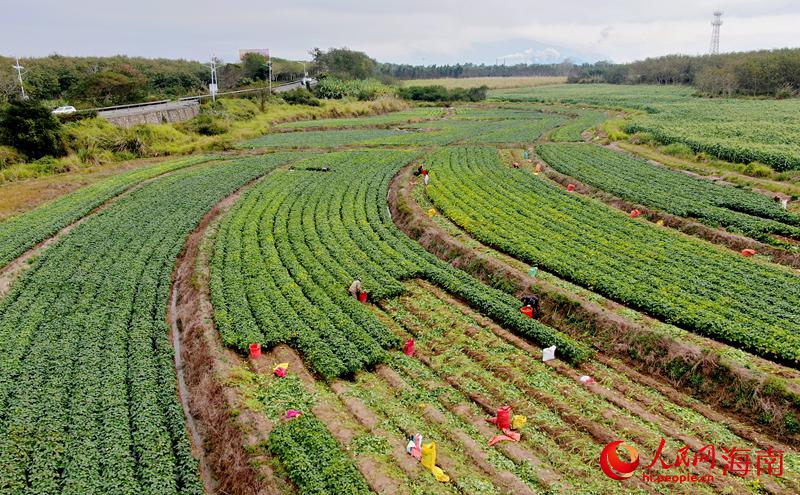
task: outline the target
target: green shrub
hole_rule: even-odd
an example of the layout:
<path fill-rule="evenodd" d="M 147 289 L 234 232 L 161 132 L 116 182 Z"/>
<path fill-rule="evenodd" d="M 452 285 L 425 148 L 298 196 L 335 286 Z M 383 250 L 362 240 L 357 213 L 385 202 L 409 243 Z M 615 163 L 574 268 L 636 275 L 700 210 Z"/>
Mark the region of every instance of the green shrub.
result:
<path fill-rule="evenodd" d="M 60 122 L 54 117 L 49 109 L 37 101 L 29 100 L 16 100 L 11 102 L 0 111 L 0 144 L 11 146 L 30 158 L 36 159 L 48 156 L 63 156 L 64 150 Z"/>
<path fill-rule="evenodd" d="M 374 79 L 358 80 L 343 80 L 333 77 L 326 77 L 319 80 L 318 84 L 314 89 L 315 95 L 321 98 L 334 99 L 339 99 L 347 97 L 355 98 L 361 101 L 372 100 L 385 95 L 394 93 L 394 88 Z"/>
<path fill-rule="evenodd" d="M 288 103 L 294 105 L 321 106 L 320 100 L 315 97 L 310 91 L 304 88 L 299 88 L 294 90 L 285 92 L 281 94 L 282 99 Z"/>
<path fill-rule="evenodd" d="M 636 132 L 631 134 L 630 135 L 629 142 L 633 144 L 653 144 L 654 140 L 653 136 L 649 133 L 645 132 Z"/>
<path fill-rule="evenodd" d="M 440 85 L 432 85 L 428 86 L 411 86 L 403 87 L 398 90 L 398 95 L 402 98 L 415 101 L 438 102 L 467 101 L 475 102 L 485 100 L 488 87 L 484 86 L 472 88 L 454 88 L 449 90 L 445 87 Z"/>
<path fill-rule="evenodd" d="M 237 121 L 245 121 L 253 119 L 259 112 L 259 108 L 257 104 L 249 99 L 241 98 L 225 98 L 217 101 L 208 107 L 214 115 Z"/>
<path fill-rule="evenodd" d="M 663 146 L 661 149 L 662 153 L 680 158 L 689 159 L 694 157 L 695 155 L 694 151 L 687 145 L 683 143 L 674 143 Z"/>
<path fill-rule="evenodd" d="M 23 157 L 13 148 L 9 146 L 0 146 L 0 169 L 1 169 L 14 164 L 24 162 Z"/>
<path fill-rule="evenodd" d="M 200 135 L 211 136 L 223 134 L 230 128 L 218 119 L 208 114 L 200 114 L 187 123 L 186 128 L 190 131 Z"/>
<path fill-rule="evenodd" d="M 742 172 L 743 173 L 749 176 L 756 177 L 770 177 L 773 173 L 773 169 L 768 166 L 758 162 L 752 162 L 743 167 Z"/>

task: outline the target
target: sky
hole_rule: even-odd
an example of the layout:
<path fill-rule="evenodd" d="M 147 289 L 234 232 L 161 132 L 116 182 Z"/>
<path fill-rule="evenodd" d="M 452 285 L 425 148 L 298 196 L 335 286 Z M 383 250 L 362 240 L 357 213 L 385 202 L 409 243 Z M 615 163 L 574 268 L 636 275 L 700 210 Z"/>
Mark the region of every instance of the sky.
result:
<path fill-rule="evenodd" d="M 347 47 L 365 52 L 379 61 L 416 64 L 479 63 L 538 63 L 607 60 L 625 62 L 672 53 L 701 54 L 708 52 L 713 10 L 724 10 L 720 47 L 723 52 L 800 46 L 800 0 L 676 0 L 649 2 L 638 0 L 601 1 L 555 0 L 509 0 L 496 3 L 490 0 L 407 0 L 387 2 L 376 0 L 212 0 L 0 0 L 0 54 L 9 56 L 84 55 L 121 55 L 208 60 L 213 54 L 227 61 L 235 61 L 238 48 L 269 48 L 273 56 L 292 59 L 307 59 L 310 48 Z"/>

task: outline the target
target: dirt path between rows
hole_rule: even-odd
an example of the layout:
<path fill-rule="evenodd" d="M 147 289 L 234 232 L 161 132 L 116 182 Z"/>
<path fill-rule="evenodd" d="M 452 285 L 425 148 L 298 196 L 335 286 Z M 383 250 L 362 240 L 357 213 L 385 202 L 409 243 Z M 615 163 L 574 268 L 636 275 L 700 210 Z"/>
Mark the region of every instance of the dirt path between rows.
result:
<path fill-rule="evenodd" d="M 256 414 L 242 406 L 242 398 L 234 388 L 221 385 L 236 367 L 247 366 L 245 360 L 221 344 L 213 322 L 213 312 L 208 291 L 208 247 L 203 241 L 217 218 L 234 204 L 252 181 L 213 207 L 203 218 L 187 239 L 175 265 L 170 305 L 167 316 L 171 331 L 170 337 L 174 347 L 179 396 L 183 405 L 195 457 L 199 459 L 201 473 L 208 494 L 281 495 L 277 487 L 287 482 L 277 478 L 267 462 L 260 462 L 258 469 L 254 468 L 246 448 L 256 446 L 266 441 L 273 425 L 262 415 Z"/>
<path fill-rule="evenodd" d="M 695 344 L 656 333 L 649 328 L 650 320 L 645 317 L 642 322 L 629 321 L 611 310 L 538 278 L 533 278 L 498 259 L 471 249 L 439 227 L 412 198 L 411 189 L 414 185 L 410 177 L 411 166 L 399 171 L 390 185 L 388 200 L 393 220 L 400 229 L 436 256 L 466 271 L 490 286 L 497 278 L 511 283 L 521 292 L 532 290 L 541 296 L 545 316 L 543 322 L 568 334 L 578 334 L 581 339 L 588 339 L 602 352 L 620 359 L 640 372 L 662 381 L 665 387 L 684 392 L 701 400 L 704 407 L 690 406 L 702 415 L 709 405 L 723 415 L 732 413 L 737 418 L 755 418 L 764 412 L 774 419 L 769 425 L 757 424 L 753 421 L 746 421 L 749 427 L 783 442 L 787 441 L 782 418 L 786 411 L 798 411 L 798 406 L 793 397 L 800 395 L 792 381 L 786 381 L 787 391 L 769 394 L 765 386 L 769 375 L 723 359 L 715 354 L 710 355 Z M 668 374 L 673 367 L 689 370 L 702 379 L 697 389 L 689 379 L 672 377 Z M 795 378 L 797 372 L 754 357 L 754 359 L 779 375 L 782 371 Z M 738 393 L 751 393 L 752 400 L 733 402 L 727 400 Z M 721 344 L 709 341 L 707 345 L 712 349 L 723 348 Z M 630 359 L 633 352 L 638 359 Z"/>

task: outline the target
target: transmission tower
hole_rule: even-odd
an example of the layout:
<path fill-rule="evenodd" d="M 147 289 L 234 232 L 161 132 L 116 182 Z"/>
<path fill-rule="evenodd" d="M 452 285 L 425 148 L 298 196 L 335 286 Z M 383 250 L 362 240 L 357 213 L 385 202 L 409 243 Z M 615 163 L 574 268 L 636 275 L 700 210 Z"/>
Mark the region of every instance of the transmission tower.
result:
<path fill-rule="evenodd" d="M 16 57 L 16 65 L 12 66 L 17 72 L 17 76 L 21 91 L 21 95 L 23 100 L 27 100 L 28 98 L 24 88 L 23 81 L 23 77 L 24 73 L 23 71 L 24 67 L 21 66 L 18 57 Z"/>
<path fill-rule="evenodd" d="M 715 19 L 711 21 L 712 29 L 712 34 L 710 46 L 710 54 L 715 55 L 719 53 L 719 45 L 720 27 L 724 21 L 720 20 L 723 13 L 722 11 L 715 11 L 713 14 Z"/>

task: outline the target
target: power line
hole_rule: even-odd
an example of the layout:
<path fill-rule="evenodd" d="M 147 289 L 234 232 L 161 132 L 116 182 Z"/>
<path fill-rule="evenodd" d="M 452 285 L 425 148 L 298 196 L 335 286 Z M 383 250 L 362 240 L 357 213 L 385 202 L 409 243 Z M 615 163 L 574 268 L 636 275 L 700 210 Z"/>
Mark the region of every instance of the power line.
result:
<path fill-rule="evenodd" d="M 710 54 L 715 55 L 719 53 L 719 48 L 720 26 L 724 23 L 721 19 L 723 12 L 718 10 L 713 13 L 715 19 L 711 21 L 712 29 L 712 34 L 710 46 Z"/>

